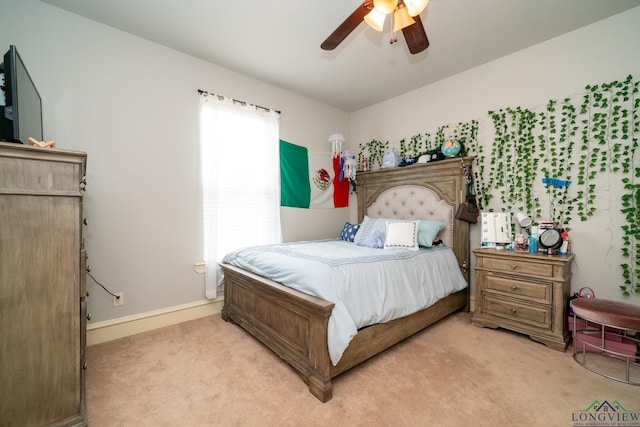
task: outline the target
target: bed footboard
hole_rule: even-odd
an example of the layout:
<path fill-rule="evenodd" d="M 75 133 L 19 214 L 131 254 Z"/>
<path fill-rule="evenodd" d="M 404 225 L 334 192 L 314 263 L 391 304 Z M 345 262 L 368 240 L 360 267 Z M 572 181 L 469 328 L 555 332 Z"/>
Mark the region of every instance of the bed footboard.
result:
<path fill-rule="evenodd" d="M 332 398 L 331 363 L 327 349 L 327 335 L 328 321 L 334 304 L 300 292 L 230 265 L 223 264 L 225 297 L 222 315 L 223 320 L 238 324 L 292 366 L 308 386 L 311 393 L 324 403 Z"/>
<path fill-rule="evenodd" d="M 467 299 L 467 289 L 448 296 L 432 306 L 411 315 L 385 323 L 373 325 L 360 331 L 351 343 L 336 366 L 332 365 L 328 354 L 327 333 L 328 321 L 334 304 L 289 288 L 278 283 L 230 265 L 222 264 L 225 275 L 225 300 L 221 317 L 226 321 L 236 323 L 251 334 L 294 368 L 308 386 L 311 393 L 322 402 L 326 402 L 332 398 L 332 379 L 340 374 L 465 306 Z"/>

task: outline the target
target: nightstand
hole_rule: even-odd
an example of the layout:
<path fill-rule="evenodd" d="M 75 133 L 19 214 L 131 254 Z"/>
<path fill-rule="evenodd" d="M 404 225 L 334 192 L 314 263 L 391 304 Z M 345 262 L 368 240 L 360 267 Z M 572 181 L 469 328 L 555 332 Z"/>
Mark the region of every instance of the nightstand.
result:
<path fill-rule="evenodd" d="M 485 248 L 473 249 L 475 257 L 475 310 L 472 317 L 472 323 L 476 326 L 507 329 L 528 335 L 532 339 L 543 343 L 551 348 L 565 352 L 570 336 L 567 325 L 567 302 L 571 289 L 571 267 L 574 255 L 547 255 L 543 253 L 525 253 Z"/>

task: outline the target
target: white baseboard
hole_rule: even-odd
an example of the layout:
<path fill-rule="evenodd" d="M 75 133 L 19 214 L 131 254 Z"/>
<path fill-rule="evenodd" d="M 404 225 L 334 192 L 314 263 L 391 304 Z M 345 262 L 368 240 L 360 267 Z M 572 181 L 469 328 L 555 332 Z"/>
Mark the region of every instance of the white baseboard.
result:
<path fill-rule="evenodd" d="M 211 300 L 204 300 L 186 304 L 118 318 L 100 322 L 93 323 L 87 326 L 87 346 L 89 346 L 125 337 L 171 325 L 219 313 L 222 309 L 223 301 L 222 297 Z"/>
<path fill-rule="evenodd" d="M 87 346 L 98 344 L 179 323 L 215 314 L 220 313 L 223 303 L 223 298 L 218 298 L 213 300 L 204 300 L 191 303 L 119 318 L 91 324 L 87 326 Z M 470 312 L 475 311 L 475 296 L 470 296 Z"/>

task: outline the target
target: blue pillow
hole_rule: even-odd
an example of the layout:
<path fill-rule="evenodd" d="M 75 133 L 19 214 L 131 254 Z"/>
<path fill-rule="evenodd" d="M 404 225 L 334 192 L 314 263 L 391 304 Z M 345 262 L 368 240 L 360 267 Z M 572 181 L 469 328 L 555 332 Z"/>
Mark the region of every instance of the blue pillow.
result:
<path fill-rule="evenodd" d="M 346 222 L 340 234 L 340 239 L 349 242 L 353 242 L 356 234 L 360 227 L 360 224 L 352 224 L 348 222 Z"/>
<path fill-rule="evenodd" d="M 421 220 L 419 225 L 417 241 L 420 246 L 429 247 L 433 247 L 433 241 L 438 234 L 446 227 L 446 223 L 440 221 L 426 220 Z"/>
<path fill-rule="evenodd" d="M 354 241 L 357 244 L 363 243 L 375 229 L 378 231 L 384 236 L 386 232 L 386 225 L 387 221 L 400 221 L 396 219 L 378 218 L 367 217 L 369 216 L 365 215 L 360 228 L 355 236 Z"/>
<path fill-rule="evenodd" d="M 385 237 L 384 233 L 383 233 L 378 230 L 374 229 L 363 241 L 355 243 L 360 246 L 364 246 L 372 248 L 384 248 Z"/>

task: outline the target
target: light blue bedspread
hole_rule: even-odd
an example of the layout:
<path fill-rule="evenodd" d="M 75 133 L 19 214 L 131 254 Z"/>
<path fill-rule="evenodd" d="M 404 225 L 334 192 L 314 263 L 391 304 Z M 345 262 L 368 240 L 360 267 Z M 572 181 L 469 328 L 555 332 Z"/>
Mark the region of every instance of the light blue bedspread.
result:
<path fill-rule="evenodd" d="M 335 304 L 328 326 L 328 348 L 332 362 L 335 366 L 359 328 L 405 316 L 427 307 L 450 294 L 463 289 L 468 286 L 460 271 L 453 251 L 445 246 L 422 248 L 418 251 L 373 249 L 341 240 L 322 240 L 279 244 L 241 249 L 225 256 L 222 262 L 233 265 Z"/>

